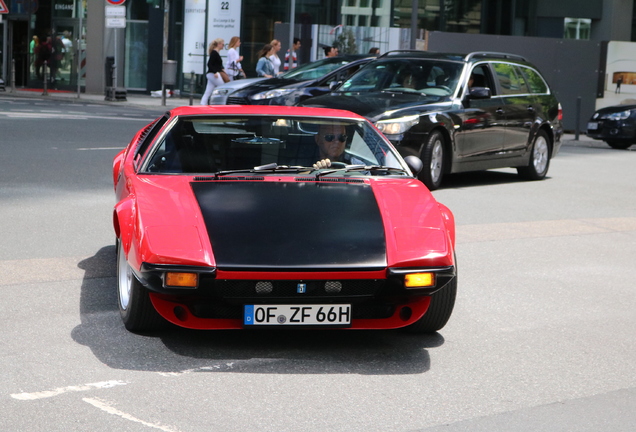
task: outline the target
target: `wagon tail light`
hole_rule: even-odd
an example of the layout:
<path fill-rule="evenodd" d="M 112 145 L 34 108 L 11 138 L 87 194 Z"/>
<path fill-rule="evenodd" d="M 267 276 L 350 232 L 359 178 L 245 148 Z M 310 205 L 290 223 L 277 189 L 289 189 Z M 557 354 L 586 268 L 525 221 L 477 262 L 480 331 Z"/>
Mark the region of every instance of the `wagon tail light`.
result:
<path fill-rule="evenodd" d="M 557 117 L 558 121 L 562 121 L 563 119 L 563 111 L 562 107 L 560 103 L 558 103 L 558 112 Z"/>

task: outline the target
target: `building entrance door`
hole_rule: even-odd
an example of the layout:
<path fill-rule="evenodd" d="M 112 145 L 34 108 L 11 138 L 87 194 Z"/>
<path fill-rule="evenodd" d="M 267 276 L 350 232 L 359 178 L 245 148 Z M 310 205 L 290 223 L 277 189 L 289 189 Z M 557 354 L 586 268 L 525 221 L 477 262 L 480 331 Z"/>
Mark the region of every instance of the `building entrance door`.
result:
<path fill-rule="evenodd" d="M 15 87 L 24 87 L 28 84 L 29 73 L 32 66 L 29 56 L 29 40 L 28 21 L 9 21 L 9 45 L 10 51 L 9 56 L 15 68 Z M 11 70 L 12 65 L 7 65 L 7 71 Z"/>
<path fill-rule="evenodd" d="M 61 89 L 68 89 L 77 87 L 77 46 L 78 20 L 65 18 L 61 19 L 58 18 L 53 20 L 54 36 L 54 43 L 56 48 L 55 59 L 55 75 L 56 88 Z"/>

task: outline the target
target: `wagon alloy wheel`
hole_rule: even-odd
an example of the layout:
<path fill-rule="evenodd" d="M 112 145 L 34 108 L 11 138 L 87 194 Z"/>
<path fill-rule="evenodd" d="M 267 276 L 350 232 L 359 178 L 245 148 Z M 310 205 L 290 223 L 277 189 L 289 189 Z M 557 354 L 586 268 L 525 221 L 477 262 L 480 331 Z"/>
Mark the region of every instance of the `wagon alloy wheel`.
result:
<path fill-rule="evenodd" d="M 420 178 L 425 185 L 431 190 L 437 189 L 441 184 L 445 168 L 444 163 L 444 138 L 440 131 L 433 131 L 430 135 L 422 151 L 421 157 L 424 167 L 420 175 Z"/>
<path fill-rule="evenodd" d="M 117 273 L 118 287 L 118 300 L 120 315 L 125 326 L 129 331 L 138 332 L 154 330 L 160 327 L 165 322 L 152 306 L 148 292 L 134 275 L 132 270 L 126 258 L 121 241 L 118 241 Z"/>
<path fill-rule="evenodd" d="M 518 174 L 523 178 L 530 180 L 539 180 L 544 179 L 548 171 L 550 159 L 550 150 L 549 139 L 546 132 L 541 129 L 537 134 L 530 153 L 529 163 L 526 167 L 517 167 Z"/>

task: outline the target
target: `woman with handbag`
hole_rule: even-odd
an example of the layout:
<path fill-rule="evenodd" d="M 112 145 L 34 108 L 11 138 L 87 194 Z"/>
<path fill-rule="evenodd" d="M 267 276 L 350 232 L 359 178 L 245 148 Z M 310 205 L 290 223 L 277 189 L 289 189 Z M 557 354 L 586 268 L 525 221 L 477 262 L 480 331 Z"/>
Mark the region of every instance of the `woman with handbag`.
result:
<path fill-rule="evenodd" d="M 259 51 L 259 58 L 256 67 L 257 76 L 262 77 L 271 78 L 275 75 L 274 71 L 274 67 L 269 57 L 274 54 L 274 48 L 271 44 L 267 44 Z"/>
<path fill-rule="evenodd" d="M 228 47 L 226 64 L 225 64 L 227 72 L 231 80 L 239 79 L 243 77 L 244 73 L 242 69 L 241 61 L 243 60 L 243 56 L 239 56 L 238 49 L 241 44 L 240 38 L 237 36 L 233 36 L 230 40 Z"/>
<path fill-rule="evenodd" d="M 206 89 L 201 101 L 201 105 L 207 105 L 214 89 L 225 82 L 229 82 L 229 78 L 227 74 L 224 70 L 222 61 L 219 52 L 224 47 L 224 41 L 222 38 L 218 38 L 210 43 L 208 50 L 207 75 L 206 73 L 207 82 Z"/>

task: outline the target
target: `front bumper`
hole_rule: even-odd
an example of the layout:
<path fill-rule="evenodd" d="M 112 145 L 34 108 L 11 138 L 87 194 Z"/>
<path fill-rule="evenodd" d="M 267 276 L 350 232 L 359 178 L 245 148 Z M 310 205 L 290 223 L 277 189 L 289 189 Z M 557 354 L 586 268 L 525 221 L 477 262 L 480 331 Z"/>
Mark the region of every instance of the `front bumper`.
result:
<path fill-rule="evenodd" d="M 587 126 L 586 135 L 591 138 L 604 141 L 625 142 L 636 142 L 636 123 L 628 119 L 619 121 L 613 120 L 604 120 L 590 121 Z"/>
<path fill-rule="evenodd" d="M 403 327 L 415 322 L 423 316 L 430 303 L 430 295 L 443 288 L 456 277 L 455 267 L 412 269 L 383 269 L 370 271 L 348 272 L 247 272 L 242 279 L 237 272 L 214 272 L 200 273 L 200 287 L 193 289 L 167 289 L 157 285 L 162 281 L 161 273 L 166 270 L 164 265 L 160 267 L 143 264 L 140 281 L 151 290 L 150 297 L 155 308 L 164 319 L 183 327 L 195 329 L 243 329 L 243 311 L 245 305 L 306 304 L 352 304 L 352 322 L 347 328 L 360 329 L 387 329 Z M 404 288 L 403 274 L 415 271 L 426 271 L 435 273 L 436 284 L 432 287 L 411 289 Z M 256 286 L 268 285 L 269 290 L 262 290 Z M 304 291 L 297 290 L 300 284 L 304 285 Z"/>

